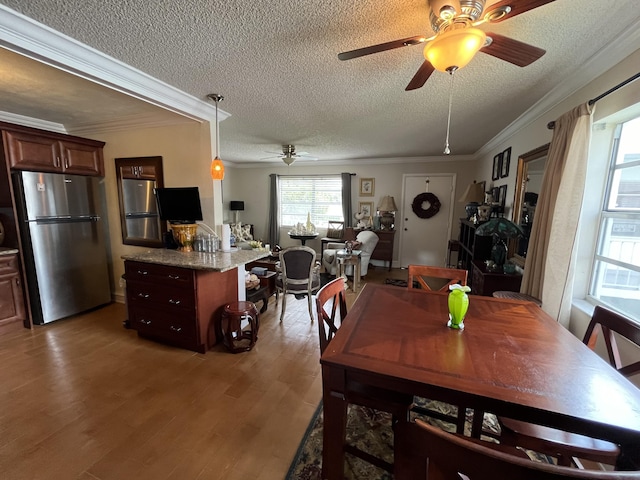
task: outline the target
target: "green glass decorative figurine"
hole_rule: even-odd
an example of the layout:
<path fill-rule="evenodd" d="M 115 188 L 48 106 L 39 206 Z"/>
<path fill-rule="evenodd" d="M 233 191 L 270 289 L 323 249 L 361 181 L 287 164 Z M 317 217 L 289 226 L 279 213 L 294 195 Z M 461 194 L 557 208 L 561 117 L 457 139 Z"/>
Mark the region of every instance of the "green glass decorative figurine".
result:
<path fill-rule="evenodd" d="M 460 330 L 464 329 L 464 319 L 468 309 L 469 303 L 469 299 L 467 293 L 471 291 L 470 287 L 457 284 L 449 285 L 450 293 L 448 297 L 449 320 L 447 326 L 453 329 L 458 329 Z"/>

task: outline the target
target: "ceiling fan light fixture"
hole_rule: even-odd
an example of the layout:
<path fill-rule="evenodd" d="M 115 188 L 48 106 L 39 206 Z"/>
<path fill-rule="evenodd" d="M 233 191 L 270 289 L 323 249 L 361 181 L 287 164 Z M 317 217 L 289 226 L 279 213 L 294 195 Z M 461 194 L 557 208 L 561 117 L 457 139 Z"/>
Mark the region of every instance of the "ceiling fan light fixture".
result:
<path fill-rule="evenodd" d="M 485 45 L 486 35 L 483 31 L 476 28 L 463 28 L 459 29 L 452 29 L 440 34 L 433 40 L 427 44 L 424 50 L 424 56 L 432 65 L 437 71 L 446 72 L 453 68 L 459 69 L 464 67 L 472 60 L 475 54 Z"/>

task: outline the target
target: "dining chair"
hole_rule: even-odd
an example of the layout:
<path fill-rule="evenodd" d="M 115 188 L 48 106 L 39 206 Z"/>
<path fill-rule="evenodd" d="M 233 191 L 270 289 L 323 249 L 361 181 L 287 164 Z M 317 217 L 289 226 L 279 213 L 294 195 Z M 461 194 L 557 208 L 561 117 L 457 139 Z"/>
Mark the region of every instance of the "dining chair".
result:
<path fill-rule="evenodd" d="M 446 291 L 450 285 L 458 283 L 464 286 L 467 282 L 468 273 L 467 270 L 421 265 L 408 265 L 408 279 L 407 286 L 409 289 L 416 288 L 421 288 L 430 291 L 434 290 L 441 291 Z M 442 284 L 438 284 L 437 288 L 432 288 L 426 280 L 435 278 L 440 279 L 444 279 L 446 283 Z M 419 287 L 413 286 L 416 281 Z"/>
<path fill-rule="evenodd" d="M 320 350 L 321 355 L 328 346 L 340 327 L 347 313 L 345 284 L 343 279 L 339 277 L 326 284 L 316 293 L 316 306 L 318 321 Z M 345 396 L 349 404 L 359 405 L 392 414 L 392 427 L 408 420 L 413 401 L 413 396 L 358 384 L 352 382 L 347 385 Z M 392 473 L 394 468 L 392 464 L 353 445 L 347 443 L 343 438 L 344 451 L 378 467 Z"/>
<path fill-rule="evenodd" d="M 395 480 L 458 480 L 558 480 L 562 479 L 623 480 L 640 479 L 640 472 L 588 471 L 529 460 L 523 452 L 515 448 L 449 433 L 419 420 L 398 424 L 395 432 L 394 453 L 395 468 L 394 473 Z"/>
<path fill-rule="evenodd" d="M 498 417 L 502 432 L 500 438 L 501 443 L 522 447 L 553 456 L 558 459 L 558 463 L 566 466 L 575 465 L 582 469 L 581 459 L 600 463 L 615 464 L 620 452 L 619 448 L 616 444 L 602 440 L 525 422 L 502 417 Z M 621 362 L 614 332 L 640 346 L 640 325 L 612 311 L 597 305 L 583 338 L 583 343 L 594 350 L 598 334 L 602 332 L 611 365 L 626 377 L 640 372 L 640 361 L 624 366 Z"/>
<path fill-rule="evenodd" d="M 312 295 L 318 291 L 321 285 L 319 271 L 319 265 L 316 261 L 316 252 L 312 248 L 304 246 L 297 246 L 282 250 L 279 254 L 279 263 L 276 267 L 278 274 L 275 281 L 276 289 L 276 301 L 278 301 L 281 292 L 282 294 L 282 305 L 280 319 L 281 323 L 285 315 L 287 296 L 288 293 L 294 294 L 298 298 L 306 296 L 308 300 L 308 309 L 312 323 L 314 319 L 313 310 Z"/>

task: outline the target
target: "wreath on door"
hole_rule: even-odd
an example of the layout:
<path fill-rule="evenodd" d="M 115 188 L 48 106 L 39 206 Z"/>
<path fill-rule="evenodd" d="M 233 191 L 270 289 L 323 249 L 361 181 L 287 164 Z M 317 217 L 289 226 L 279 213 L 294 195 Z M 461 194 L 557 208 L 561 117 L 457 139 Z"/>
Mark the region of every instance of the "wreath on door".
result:
<path fill-rule="evenodd" d="M 430 218 L 437 214 L 441 206 L 441 203 L 436 195 L 432 193 L 426 192 L 417 195 L 414 199 L 412 203 L 412 210 L 419 218 L 426 219 Z M 424 208 L 425 203 L 428 204 L 428 208 Z"/>

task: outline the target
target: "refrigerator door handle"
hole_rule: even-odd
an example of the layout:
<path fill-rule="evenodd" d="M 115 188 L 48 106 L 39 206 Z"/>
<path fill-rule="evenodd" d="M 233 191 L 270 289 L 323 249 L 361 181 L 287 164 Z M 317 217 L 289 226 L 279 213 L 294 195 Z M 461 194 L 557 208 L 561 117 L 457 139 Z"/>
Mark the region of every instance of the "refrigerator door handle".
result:
<path fill-rule="evenodd" d="M 41 217 L 37 217 L 34 219 L 30 219 L 26 221 L 27 223 L 34 222 L 32 223 L 43 224 L 70 223 L 74 223 L 94 221 L 99 221 L 101 217 L 96 215 L 80 215 L 78 216 L 59 216 Z"/>

